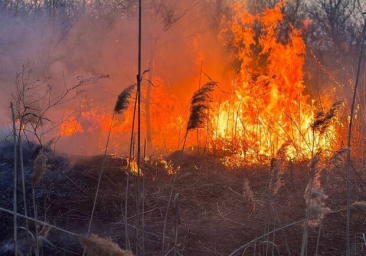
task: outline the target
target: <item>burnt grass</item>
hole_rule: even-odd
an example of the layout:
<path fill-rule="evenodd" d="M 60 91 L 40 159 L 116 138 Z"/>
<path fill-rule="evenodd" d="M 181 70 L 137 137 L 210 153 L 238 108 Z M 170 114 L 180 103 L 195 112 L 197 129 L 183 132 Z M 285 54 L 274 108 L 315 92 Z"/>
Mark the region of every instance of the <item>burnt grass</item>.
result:
<path fill-rule="evenodd" d="M 180 194 L 179 209 L 180 220 L 177 249 L 178 255 L 228 255 L 236 249 L 273 229 L 303 220 L 305 216 L 304 191 L 309 179 L 309 163 L 287 163 L 283 179 L 283 186 L 279 189 L 276 198 L 268 199 L 267 187 L 270 176 L 270 167 L 265 165 L 254 165 L 233 169 L 223 166 L 219 160 L 211 155 L 200 152 L 189 152 L 184 155 L 174 192 Z M 49 170 L 35 189 L 39 219 L 53 225 L 77 234 L 86 234 L 89 222 L 103 156 L 86 157 L 56 156 L 49 160 Z M 90 232 L 118 243 L 122 248 L 126 248 L 124 217 L 127 161 L 123 158 L 107 155 L 93 221 Z M 145 206 L 145 245 L 146 255 L 159 255 L 161 249 L 163 222 L 170 190 L 171 175 L 167 174 L 164 164 L 158 160 L 146 162 L 144 166 L 146 186 Z M 287 243 L 292 255 L 300 255 L 303 227 L 301 223 L 265 237 L 248 246 L 236 255 L 288 255 Z M 326 215 L 323 220 L 319 240 L 318 255 L 345 255 L 346 241 L 346 221 L 343 211 Z M 40 225 L 41 255 L 82 255 L 83 251 L 76 237 L 58 230 Z M 325 205 L 333 211 L 346 208 L 346 186 L 344 165 L 322 172 L 322 186 L 327 197 Z M 12 210 L 13 204 L 13 160 L 11 154 L 2 153 L 0 157 L 0 207 Z M 11 214 L 0 211 L 0 255 L 13 255 L 13 218 Z M 129 175 L 130 190 L 128 196 L 128 224 L 127 228 L 133 252 L 136 245 L 135 240 L 136 212 L 135 199 L 136 191 L 135 176 Z M 366 251 L 363 235 L 366 227 L 364 223 L 365 217 L 351 219 L 351 241 L 354 255 L 366 255 Z M 352 201 L 366 200 L 364 170 L 355 167 L 352 171 Z M 18 217 L 18 243 L 23 255 L 27 255 L 32 248 L 32 239 L 25 227 L 25 219 Z M 28 215 L 33 216 L 31 189 L 31 181 L 34 156 L 25 154 L 25 160 L 27 205 Z M 175 218 L 174 203 L 172 203 L 169 212 L 165 253 L 173 256 Z M 309 228 L 308 255 L 314 255 L 320 228 Z M 24 203 L 22 198 L 21 181 L 19 178 L 18 191 L 18 212 L 24 214 Z M 253 201 L 243 194 L 245 179 L 248 179 L 253 193 Z M 179 153 L 167 157 L 167 161 L 177 162 Z M 274 207 L 278 209 L 278 220 L 274 221 Z M 30 232 L 34 232 L 34 224 L 29 221 Z"/>

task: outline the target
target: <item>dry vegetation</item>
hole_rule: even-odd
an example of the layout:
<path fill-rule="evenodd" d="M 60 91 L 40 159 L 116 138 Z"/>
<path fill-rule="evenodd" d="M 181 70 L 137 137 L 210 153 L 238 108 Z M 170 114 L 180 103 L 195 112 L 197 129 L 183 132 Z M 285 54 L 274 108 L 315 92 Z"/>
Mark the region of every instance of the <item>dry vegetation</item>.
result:
<path fill-rule="evenodd" d="M 364 116 L 365 100 L 357 97 L 358 85 L 366 80 L 361 74 L 366 43 L 366 19 L 362 32 L 349 33 L 349 45 L 337 44 L 339 38 L 329 37 L 333 43 L 317 41 L 318 28 L 307 21 L 300 23 L 296 18 L 302 1 L 269 3 L 261 8 L 248 0 L 248 6 L 236 3 L 224 9 L 217 0 L 217 16 L 204 25 L 216 26 L 225 45 L 222 55 L 230 55 L 230 70 L 235 69 L 234 77 L 226 80 L 226 84 L 214 82 L 204 70 L 196 40 L 193 52 L 200 57 L 195 61 L 200 63 L 199 83 L 185 112 L 180 110 L 177 98 L 165 89 L 163 79 L 153 74 L 155 63 L 141 74 L 141 43 L 139 49 L 137 84 L 130 85 L 119 93 L 113 111 L 105 111 L 111 104 L 100 108 L 80 101 L 80 113 L 62 114 L 61 122 L 53 122 L 48 116 L 61 113 L 62 107 L 85 94 L 85 86 L 111 77 L 98 72 L 86 79 L 78 77 L 74 86 L 69 86 L 63 75 L 63 87 L 55 94 L 51 77 L 33 80 L 34 76 L 44 74 L 30 61 L 16 77 L 15 90 L 11 97 L 12 128 L 10 134 L 13 142 L 3 145 L 0 151 L 0 220 L 0 255 L 88 255 L 92 256 L 173 255 L 264 255 L 345 255 L 349 256 L 366 255 L 366 176 L 363 144 L 366 132 Z M 311 50 L 307 50 L 306 38 L 310 47 L 315 43 L 320 53 L 352 47 L 353 54 L 360 50 L 357 72 L 350 78 L 353 67 L 342 67 L 343 74 L 332 75 Z M 165 34 L 196 5 L 189 5 L 179 17 L 172 6 L 152 1 L 149 14 L 159 21 Z M 80 148 L 87 150 L 91 145 L 105 154 L 92 156 L 67 154 L 72 145 L 66 145 L 65 154 L 56 150 L 57 141 L 71 142 L 76 133 L 83 139 Z M 359 13 L 363 6 L 358 1 L 338 0 L 344 15 L 350 20 L 344 30 L 358 23 L 348 16 L 350 10 Z M 0 1 L 5 10 L 38 15 L 37 1 L 32 5 L 4 4 Z M 84 21 L 97 23 L 109 16 L 102 12 L 90 13 Z M 305 86 L 307 80 L 312 82 L 312 65 L 317 68 L 317 82 L 310 88 Z M 126 156 L 112 155 L 108 149 L 127 148 Z M 323 6 L 325 12 L 339 7 L 323 4 L 325 0 L 318 0 L 314 6 Z M 156 37 L 152 36 L 150 63 L 154 63 Z M 110 1 L 111 6 L 103 6 L 110 11 L 115 7 L 136 9 Z M 309 16 L 320 23 L 318 13 L 309 7 Z M 57 6 L 55 2 L 50 8 L 55 23 Z M 350 87 L 344 89 L 338 81 L 341 77 Z M 79 16 L 85 7 L 85 3 L 74 10 Z M 71 30 L 77 17 L 69 17 Z M 319 84 L 319 77 L 327 82 L 323 89 Z M 202 8 L 214 1 L 203 1 Z M 186 86 L 182 78 L 177 87 Z M 146 90 L 140 87 L 146 79 Z M 353 95 L 338 96 L 348 91 Z M 330 88 L 333 93 L 320 92 Z M 141 122 L 141 113 L 147 114 Z M 96 8 L 90 1 L 88 7 Z M 305 58 L 307 51 L 312 58 Z M 364 87 L 360 94 L 366 95 Z M 218 71 L 213 74 L 221 78 Z M 147 139 L 142 143 L 145 132 Z"/>
<path fill-rule="evenodd" d="M 182 170 L 178 175 L 175 187 L 180 196 L 180 221 L 177 248 L 178 255 L 228 255 L 236 249 L 258 237 L 262 237 L 243 248 L 244 255 L 271 255 L 273 250 L 275 255 L 287 255 L 289 249 L 293 256 L 300 253 L 305 208 L 304 191 L 309 178 L 309 163 L 286 163 L 281 174 L 282 186 L 277 190 L 275 198 L 268 190 L 274 173 L 269 167 L 259 165 L 231 170 L 224 166 L 211 155 L 189 150 L 182 159 Z M 60 158 L 51 160 L 52 166 L 39 184 L 36 193 L 40 217 L 48 223 L 76 234 L 84 234 L 89 222 L 93 196 L 98 179 L 102 157 Z M 333 212 L 326 212 L 319 227 L 309 227 L 308 253 L 313 254 L 317 248 L 320 255 L 344 255 L 345 233 L 345 185 L 344 169 L 343 164 L 321 173 L 318 178 L 326 195 L 325 204 Z M 91 232 L 119 244 L 122 248 L 126 248 L 124 233 L 125 226 L 123 221 L 127 160 L 108 155 L 106 162 Z M 171 186 L 165 163 L 160 161 L 148 161 L 144 164 L 146 179 L 145 214 L 145 239 L 146 255 L 157 255 L 161 248 L 162 228 L 166 206 Z M 365 252 L 363 237 L 365 216 L 364 206 L 366 199 L 361 191 L 365 189 L 365 177 L 353 170 L 352 193 L 359 202 L 352 205 L 352 250 L 362 256 Z M 44 255 L 65 255 L 83 254 L 76 237 L 51 227 L 43 237 L 54 245 L 43 242 L 42 249 Z M 128 233 L 131 246 L 135 248 L 135 211 L 134 200 L 135 186 L 131 185 L 129 199 Z M 174 234 L 175 218 L 174 207 L 171 206 L 168 219 L 166 244 L 172 254 L 174 246 Z M 2 223 L 1 236 L 6 237 L 11 231 L 12 217 L 6 213 L 1 213 Z M 18 245 L 25 252 L 30 249 L 27 231 L 20 230 Z M 12 203 L 5 198 L 11 198 L 11 188 L 2 193 L 1 205 L 8 208 Z M 1 251 L 5 255 L 12 254 L 5 249 L 11 248 L 11 237 L 2 241 Z M 12 162 L 3 160 L 2 177 L 6 177 Z M 179 161 L 179 154 L 173 154 L 166 160 L 174 162 Z M 263 235 L 286 225 L 291 225 L 273 234 Z M 27 178 L 31 176 L 31 170 L 27 168 Z M 23 226 L 24 220 L 20 218 L 19 225 Z M 130 175 L 131 183 L 134 177 Z"/>

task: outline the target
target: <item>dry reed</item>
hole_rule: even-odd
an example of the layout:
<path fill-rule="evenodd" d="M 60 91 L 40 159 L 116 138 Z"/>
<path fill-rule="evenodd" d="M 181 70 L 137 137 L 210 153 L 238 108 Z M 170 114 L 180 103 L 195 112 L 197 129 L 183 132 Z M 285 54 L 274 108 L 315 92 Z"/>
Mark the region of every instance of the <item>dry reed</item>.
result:
<path fill-rule="evenodd" d="M 211 82 L 206 83 L 202 88 L 195 92 L 191 100 L 190 113 L 189 122 L 188 120 L 187 130 L 192 130 L 198 128 L 202 128 L 206 125 L 208 117 L 208 113 L 210 108 L 210 104 L 213 100 L 212 94 L 213 90 L 217 83 L 213 81 L 209 81 Z"/>
<path fill-rule="evenodd" d="M 255 208 L 254 193 L 252 189 L 251 188 L 249 180 L 247 178 L 244 180 L 243 187 L 243 196 L 247 203 L 248 202 L 251 206 L 253 212 L 255 209 Z"/>
<path fill-rule="evenodd" d="M 121 249 L 117 244 L 108 239 L 101 238 L 96 235 L 92 234 L 90 235 L 78 236 L 78 239 L 83 248 L 89 256 L 133 256 L 132 252 Z"/>
<path fill-rule="evenodd" d="M 33 187 L 35 187 L 39 182 L 47 171 L 48 170 L 47 166 L 47 162 L 48 158 L 44 150 L 41 150 L 37 156 L 34 162 L 33 175 Z"/>
<path fill-rule="evenodd" d="M 318 131 L 320 133 L 318 134 L 323 134 L 330 125 L 330 121 L 334 118 L 343 104 L 343 101 L 337 101 L 339 102 L 335 102 L 329 110 L 329 111 L 325 113 L 323 110 L 321 110 L 316 114 L 315 119 L 311 127 L 314 131 Z"/>
<path fill-rule="evenodd" d="M 309 212 L 308 221 L 308 226 L 313 227 L 319 226 L 319 225 L 325 214 L 327 212 L 331 209 L 325 206 L 325 199 L 328 197 L 325 195 L 321 185 L 320 174 L 323 169 L 323 167 L 319 157 L 315 157 L 310 165 L 311 172 L 311 177 L 309 181 L 305 190 L 304 197 Z"/>
<path fill-rule="evenodd" d="M 356 201 L 350 206 L 351 218 L 352 220 L 356 220 L 357 219 L 362 218 L 366 220 L 366 201 Z"/>
<path fill-rule="evenodd" d="M 123 113 L 124 111 L 128 109 L 129 105 L 129 99 L 131 98 L 131 94 L 136 85 L 137 84 L 133 84 L 124 89 L 119 95 L 114 108 L 114 113 L 119 114 Z"/>

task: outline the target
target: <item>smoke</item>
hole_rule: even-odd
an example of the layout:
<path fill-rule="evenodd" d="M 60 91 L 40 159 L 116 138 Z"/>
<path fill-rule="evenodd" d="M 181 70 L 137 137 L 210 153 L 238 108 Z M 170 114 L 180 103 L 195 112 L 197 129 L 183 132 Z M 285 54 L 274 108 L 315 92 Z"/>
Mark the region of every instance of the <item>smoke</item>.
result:
<path fill-rule="evenodd" d="M 45 133 L 42 138 L 47 141 L 57 135 L 57 128 L 47 133 L 47 122 L 51 122 L 54 127 L 69 116 L 79 117 L 82 111 L 92 108 L 99 113 L 105 112 L 112 113 L 118 94 L 129 85 L 136 82 L 137 66 L 137 58 L 138 20 L 135 14 L 136 8 L 131 6 L 131 14 L 122 15 L 117 12 L 103 15 L 95 15 L 96 10 L 86 10 L 77 12 L 71 17 L 61 7 L 54 12 L 34 15 L 17 15 L 4 13 L 0 14 L 0 114 L 4 117 L 0 122 L 1 127 L 11 124 L 10 102 L 17 98 L 17 93 L 24 85 L 28 86 L 37 85 L 30 97 L 34 99 L 46 94 L 50 90 L 49 97 L 55 100 L 64 92 L 65 88 L 70 88 L 91 77 L 102 74 L 109 74 L 109 79 L 99 79 L 94 83 L 88 83 L 82 86 L 83 93 L 76 95 L 78 91 L 72 91 L 68 97 L 74 99 L 55 106 L 45 112 L 45 125 L 39 130 Z M 178 95 L 183 104 L 187 104 L 192 94 L 198 87 L 201 68 L 216 81 L 226 81 L 232 74 L 227 71 L 232 59 L 226 55 L 223 44 L 217 37 L 217 32 L 211 29 L 212 19 L 207 11 L 203 16 L 201 11 L 204 6 L 198 5 L 199 1 L 173 1 L 166 1 L 165 11 L 161 14 L 151 3 L 146 5 L 143 11 L 142 50 L 142 70 L 153 69 L 152 77 L 159 77 L 163 80 L 167 91 Z M 96 133 L 85 135 L 79 134 L 71 139 L 57 141 L 58 150 L 82 154 L 99 152 L 106 133 Z M 47 105 L 47 99 L 43 99 L 35 108 L 39 109 Z M 204 75 L 201 79 L 203 84 L 209 80 Z M 143 86 L 148 86 L 144 79 Z"/>

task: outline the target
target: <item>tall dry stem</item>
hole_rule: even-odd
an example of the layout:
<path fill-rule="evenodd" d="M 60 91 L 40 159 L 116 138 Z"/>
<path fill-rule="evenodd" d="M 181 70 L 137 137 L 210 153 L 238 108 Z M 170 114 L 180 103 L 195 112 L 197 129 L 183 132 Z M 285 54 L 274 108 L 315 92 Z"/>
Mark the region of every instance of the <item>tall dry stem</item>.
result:
<path fill-rule="evenodd" d="M 366 39 L 365 34 L 366 36 L 366 21 L 365 19 L 362 33 L 361 46 L 361 52 L 359 58 L 357 72 L 355 85 L 354 90 L 352 103 L 351 108 L 350 120 L 349 124 L 348 137 L 348 142 L 347 163 L 346 167 L 347 181 L 347 217 L 346 234 L 347 252 L 347 256 L 350 256 L 351 251 L 350 250 L 350 178 L 351 156 L 351 146 L 352 132 L 353 116 L 356 96 L 357 94 L 357 90 L 361 68 L 362 60 L 364 56 L 365 41 Z"/>
<path fill-rule="evenodd" d="M 111 123 L 109 131 L 105 148 L 103 157 L 102 164 L 99 175 L 98 182 L 96 190 L 93 204 L 92 211 L 88 227 L 87 233 L 89 234 L 91 227 L 93 219 L 96 203 L 97 200 L 100 187 L 101 179 L 103 174 L 106 157 L 109 143 L 112 127 L 113 123 L 114 115 L 114 113 L 111 119 Z M 85 251 L 84 249 L 83 255 L 85 255 Z"/>
<path fill-rule="evenodd" d="M 17 179 L 18 181 L 17 172 L 17 160 L 16 133 L 15 118 L 13 104 L 11 101 L 10 105 L 12 114 L 13 128 L 13 135 L 14 155 L 14 173 L 13 192 L 13 214 L 14 212 L 13 219 L 13 232 L 14 246 L 14 255 L 16 256 L 18 255 L 17 236 Z"/>
<path fill-rule="evenodd" d="M 172 183 L 165 215 L 164 219 L 162 239 L 162 253 L 164 253 L 165 247 L 165 241 L 167 220 L 171 202 L 174 190 L 175 184 L 182 159 L 185 147 L 188 134 L 189 131 L 199 128 L 204 128 L 205 125 L 208 118 L 208 112 L 210 108 L 210 104 L 212 101 L 212 94 L 213 90 L 217 83 L 213 81 L 210 81 L 197 91 L 194 94 L 191 100 L 190 111 L 190 115 L 185 134 L 182 148 L 178 162 L 176 170 L 172 179 Z"/>
<path fill-rule="evenodd" d="M 25 216 L 28 216 L 27 209 L 26 198 L 25 179 L 25 175 L 23 157 L 22 143 L 21 134 L 22 125 L 21 123 L 18 136 L 18 140 L 19 156 L 22 179 L 22 186 L 23 198 L 24 210 Z M 26 228 L 29 232 L 29 227 L 28 220 L 26 220 Z"/>

